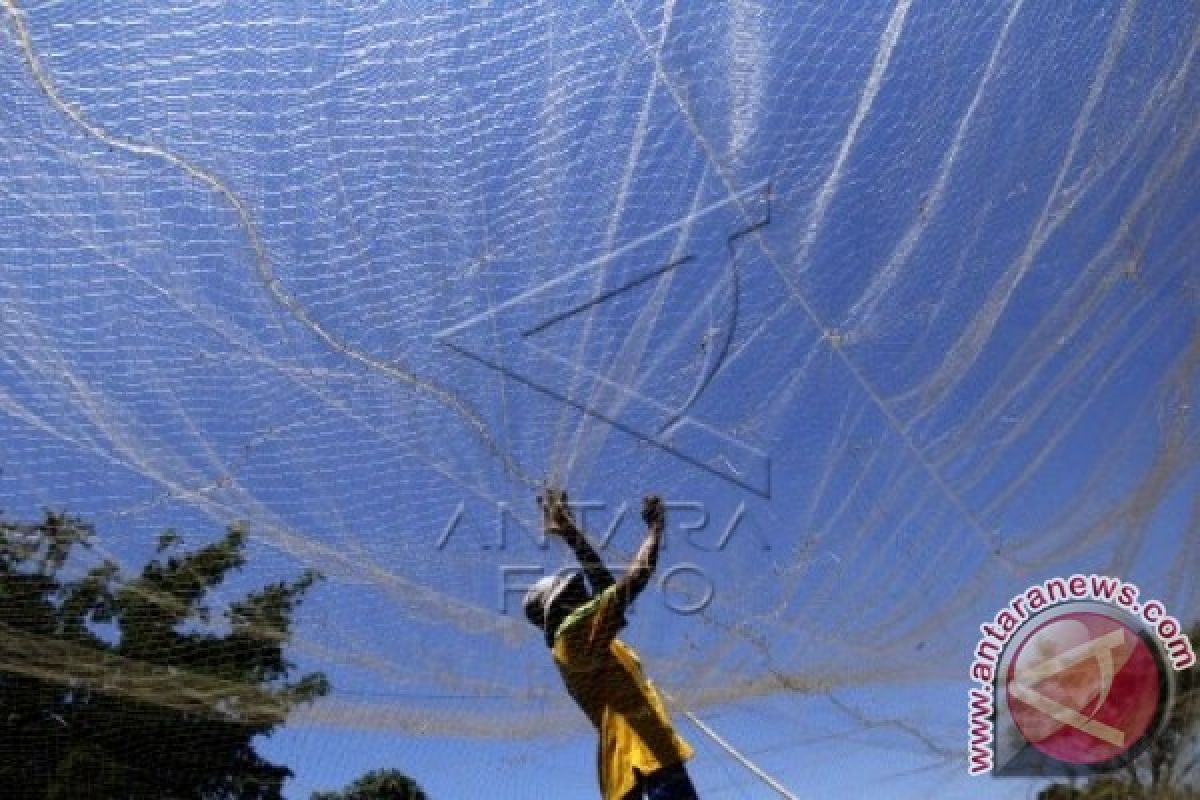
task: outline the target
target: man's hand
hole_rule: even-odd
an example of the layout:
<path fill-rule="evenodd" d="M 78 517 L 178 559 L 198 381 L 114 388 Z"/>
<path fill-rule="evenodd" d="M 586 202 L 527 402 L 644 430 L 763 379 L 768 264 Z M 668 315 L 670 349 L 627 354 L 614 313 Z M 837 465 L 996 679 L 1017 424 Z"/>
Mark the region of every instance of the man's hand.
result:
<path fill-rule="evenodd" d="M 537 498 L 538 506 L 542 509 L 544 530 L 548 533 L 565 536 L 577 530 L 575 522 L 568 505 L 567 491 L 549 487 Z"/>
<path fill-rule="evenodd" d="M 641 516 L 648 528 L 655 532 L 661 533 L 665 526 L 665 506 L 661 498 L 656 495 L 647 495 L 643 500 Z"/>

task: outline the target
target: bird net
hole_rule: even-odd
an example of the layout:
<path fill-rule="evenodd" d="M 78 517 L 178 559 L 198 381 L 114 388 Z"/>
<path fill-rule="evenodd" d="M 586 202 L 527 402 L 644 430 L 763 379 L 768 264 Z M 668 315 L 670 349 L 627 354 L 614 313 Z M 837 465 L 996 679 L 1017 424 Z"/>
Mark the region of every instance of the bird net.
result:
<path fill-rule="evenodd" d="M 331 676 L 334 694 L 292 716 L 292 724 L 491 738 L 573 731 L 583 725 L 520 608 L 520 588 L 566 563 L 566 550 L 542 541 L 535 494 L 545 481 L 567 487 L 584 525 L 618 566 L 638 546 L 640 496 L 655 491 L 671 504 L 661 575 L 638 608 L 630 635 L 679 708 L 702 712 L 798 693 L 845 703 L 842 691 L 961 680 L 980 622 L 1015 591 L 1050 574 L 1091 570 L 1139 577 L 1183 619 L 1200 614 L 1196 423 L 1200 96 L 1196 65 L 1200 10 L 1187 0 L 1072 2 L 548 2 L 0 2 L 0 491 L 8 514 L 65 507 L 97 524 L 96 557 L 136 566 L 166 526 L 202 537 L 240 520 L 251 535 L 246 587 L 314 568 L 326 576 L 303 607 L 292 651 L 300 664 Z M 115 669 L 127 696 L 185 705 L 206 694 L 206 682 L 112 668 L 51 647 L 41 669 L 74 681 Z M 911 735 L 953 749 L 959 730 L 910 724 Z"/>

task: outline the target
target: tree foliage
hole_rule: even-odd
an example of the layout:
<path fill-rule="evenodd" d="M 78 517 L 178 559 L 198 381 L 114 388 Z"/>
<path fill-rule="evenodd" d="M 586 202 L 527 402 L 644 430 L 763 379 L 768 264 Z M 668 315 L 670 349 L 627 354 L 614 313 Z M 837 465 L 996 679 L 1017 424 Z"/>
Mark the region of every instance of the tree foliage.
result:
<path fill-rule="evenodd" d="M 1038 800 L 1200 800 L 1200 662 L 1177 674 L 1176 698 L 1165 728 L 1133 763 L 1113 774 L 1097 776 L 1081 786 L 1054 784 L 1039 792 Z M 1200 622 L 1188 631 L 1194 650 L 1200 651 Z"/>
<path fill-rule="evenodd" d="M 311 800 L 428 800 L 427 796 L 413 779 L 394 769 L 371 771 L 340 792 L 313 793 Z"/>
<path fill-rule="evenodd" d="M 135 575 L 125 575 L 113 561 L 92 554 L 93 528 L 79 518 L 48 512 L 41 521 L 26 524 L 0 520 L 0 796 L 26 800 L 280 800 L 289 769 L 266 761 L 253 749 L 253 737 L 268 734 L 284 722 L 290 709 L 328 693 L 328 683 L 321 673 L 292 678 L 296 667 L 285 657 L 296 608 L 318 576 L 308 571 L 294 581 L 274 583 L 217 607 L 213 591 L 245 564 L 246 532 L 231 526 L 217 542 L 183 553 L 179 536 L 169 531 L 160 538 L 154 557 Z"/>

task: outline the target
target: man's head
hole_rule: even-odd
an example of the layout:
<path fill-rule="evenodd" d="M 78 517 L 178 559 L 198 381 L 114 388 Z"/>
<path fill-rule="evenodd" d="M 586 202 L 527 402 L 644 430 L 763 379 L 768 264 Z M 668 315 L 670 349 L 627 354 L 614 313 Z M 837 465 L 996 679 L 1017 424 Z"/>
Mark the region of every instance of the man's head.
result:
<path fill-rule="evenodd" d="M 582 573 L 575 571 L 565 574 L 546 575 L 531 587 L 525 596 L 523 605 L 527 617 L 532 624 L 543 630 L 548 645 L 553 643 L 553 635 L 563 620 L 576 608 L 589 600 L 590 596 Z"/>

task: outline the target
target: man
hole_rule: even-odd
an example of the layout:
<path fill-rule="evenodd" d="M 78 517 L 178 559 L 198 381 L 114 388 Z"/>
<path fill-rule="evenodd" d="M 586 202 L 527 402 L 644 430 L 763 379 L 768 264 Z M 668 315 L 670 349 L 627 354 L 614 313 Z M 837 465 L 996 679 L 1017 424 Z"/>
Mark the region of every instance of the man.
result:
<path fill-rule="evenodd" d="M 598 769 L 602 800 L 699 800 L 683 763 L 692 756 L 692 748 L 675 733 L 659 693 L 644 675 L 634 650 L 614 637 L 625 624 L 624 612 L 646 586 L 655 569 L 665 525 L 665 508 L 658 496 L 645 497 L 641 514 L 649 530 L 627 575 L 617 582 L 574 521 L 565 491 L 549 489 L 538 499 L 547 533 L 560 537 L 573 550 L 583 571 L 543 578 L 526 595 L 524 605 L 528 619 L 542 630 L 567 689 L 599 733 Z"/>

